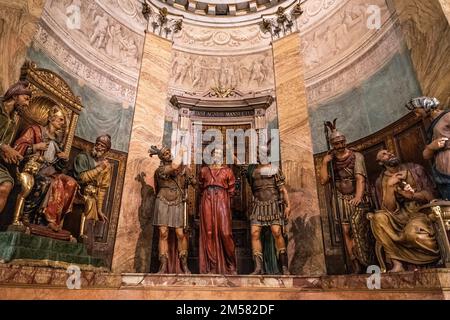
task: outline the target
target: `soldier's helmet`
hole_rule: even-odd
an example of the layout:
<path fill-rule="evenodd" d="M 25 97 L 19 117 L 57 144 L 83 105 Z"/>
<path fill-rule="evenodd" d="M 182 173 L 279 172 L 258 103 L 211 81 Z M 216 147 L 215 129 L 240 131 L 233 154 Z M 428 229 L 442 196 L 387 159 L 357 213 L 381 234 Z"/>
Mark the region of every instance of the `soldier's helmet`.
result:
<path fill-rule="evenodd" d="M 330 143 L 334 143 L 344 141 L 346 141 L 346 139 L 345 135 L 338 131 L 336 127 L 336 123 L 337 119 L 334 119 L 333 122 L 327 121 L 325 124 L 329 131 L 329 139 Z"/>

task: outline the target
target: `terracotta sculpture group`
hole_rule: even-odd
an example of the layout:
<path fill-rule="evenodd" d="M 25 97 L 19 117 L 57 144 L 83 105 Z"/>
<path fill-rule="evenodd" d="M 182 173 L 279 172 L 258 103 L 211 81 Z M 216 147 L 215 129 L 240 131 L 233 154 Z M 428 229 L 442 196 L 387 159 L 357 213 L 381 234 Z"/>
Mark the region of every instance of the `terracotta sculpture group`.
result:
<path fill-rule="evenodd" d="M 106 192 L 109 187 L 111 176 L 111 165 L 104 157 L 111 147 L 111 137 L 107 135 L 98 136 L 92 150 L 80 153 L 75 157 L 73 172 L 69 173 L 67 167 L 69 156 L 64 150 L 64 130 L 68 125 L 65 112 L 61 106 L 57 105 L 47 108 L 46 125 L 34 124 L 29 126 L 18 132 L 22 116 L 30 106 L 32 95 L 28 82 L 20 81 L 9 88 L 0 102 L 1 113 L 0 118 L 0 213 L 4 209 L 15 183 L 19 183 L 21 187 L 15 211 L 13 224 L 23 226 L 33 225 L 46 227 L 45 235 L 54 235 L 56 239 L 62 233 L 64 218 L 72 212 L 74 202 L 77 197 L 86 204 L 82 224 L 82 230 L 86 221 L 107 221 L 106 217 L 102 210 Z M 79 234 L 83 236 L 83 229 Z"/>
<path fill-rule="evenodd" d="M 383 169 L 376 182 L 375 190 L 380 209 L 376 211 L 368 196 L 367 177 L 363 155 L 347 148 L 345 136 L 336 130 L 335 123 L 327 123 L 329 130 L 328 138 L 332 148 L 323 159 L 320 174 L 322 184 L 332 183 L 335 191 L 332 197 L 337 198 L 333 202 L 337 208 L 338 220 L 341 225 L 345 246 L 345 258 L 351 262 L 352 272 L 359 273 L 362 266 L 367 267 L 370 263 L 369 259 L 376 249 L 378 260 L 385 259 L 390 266 L 390 272 L 404 271 L 409 267 L 427 266 L 435 264 L 441 258 L 433 226 L 429 217 L 419 209 L 435 199 L 450 200 L 450 157 L 448 140 L 450 136 L 450 117 L 448 112 L 439 108 L 439 103 L 435 98 L 421 97 L 410 101 L 405 107 L 415 112 L 417 117 L 431 118 L 432 122 L 428 131 L 427 144 L 423 152 L 424 159 L 432 160 L 434 182 L 422 166 L 414 163 L 402 163 L 394 153 L 383 149 L 377 153 L 376 160 Z M 380 249 L 384 252 L 382 256 Z"/>
<path fill-rule="evenodd" d="M 212 163 L 201 167 L 198 177 L 193 177 L 188 168 L 182 164 L 182 158 L 187 149 L 183 146 L 177 156 L 173 158 L 169 148 L 164 147 L 160 149 L 152 145 L 150 156 L 157 155 L 161 161 L 161 166 L 155 171 L 155 180 L 157 195 L 153 225 L 159 228 L 159 251 L 160 267 L 158 273 L 177 272 L 177 264 L 181 266 L 181 272 L 190 273 L 187 263 L 188 245 L 185 232 L 187 221 L 185 205 L 188 185 L 199 189 L 201 193 L 199 212 L 200 225 L 199 230 L 199 271 L 203 274 L 237 274 L 236 253 L 232 230 L 231 198 L 235 191 L 235 185 L 236 179 L 231 168 L 223 163 L 223 150 L 215 149 L 212 158 Z M 274 273 L 265 269 L 263 264 L 279 263 L 281 273 L 285 275 L 289 274 L 288 265 L 287 249 L 282 229 L 287 222 L 290 212 L 289 199 L 284 185 L 285 181 L 282 171 L 277 168 L 271 172 L 262 174 L 260 170 L 272 170 L 271 165 L 259 163 L 252 166 L 247 166 L 241 171 L 247 176 L 255 198 L 250 219 L 251 223 L 252 250 L 255 263 L 255 268 L 252 274 Z M 261 226 L 270 226 L 275 240 L 276 252 L 275 257 L 264 257 L 260 237 Z M 168 228 L 173 228 L 177 236 L 177 247 L 179 263 L 170 260 L 169 253 Z"/>

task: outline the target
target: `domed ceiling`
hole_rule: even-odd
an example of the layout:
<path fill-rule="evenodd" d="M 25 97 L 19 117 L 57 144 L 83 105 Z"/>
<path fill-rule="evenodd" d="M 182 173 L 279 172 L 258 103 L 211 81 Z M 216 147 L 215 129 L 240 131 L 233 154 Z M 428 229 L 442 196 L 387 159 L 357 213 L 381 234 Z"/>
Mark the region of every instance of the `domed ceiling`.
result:
<path fill-rule="evenodd" d="M 56 1 L 47 1 L 35 44 L 45 50 L 49 57 L 66 70 L 105 93 L 129 105 L 134 104 L 146 28 L 151 32 L 151 25 L 142 14 L 143 0 L 100 0 L 90 1 L 70 0 Z M 301 0 L 301 6 L 304 12 L 296 21 L 301 37 L 305 66 L 305 78 L 311 100 L 316 101 L 329 98 L 333 94 L 342 90 L 361 76 L 373 73 L 398 49 L 396 38 L 391 36 L 395 18 L 387 8 L 385 0 L 374 0 L 370 3 L 381 8 L 381 30 L 367 29 L 366 22 L 369 17 L 366 0 Z M 273 17 L 280 6 L 290 11 L 300 1 L 292 0 L 144 0 L 150 5 L 153 15 L 157 15 L 159 9 L 167 8 L 168 18 L 184 20 L 181 32 L 170 34 L 174 50 L 190 54 L 225 57 L 261 54 L 270 49 L 271 35 L 262 31 L 260 25 L 263 18 Z M 75 4 L 81 7 L 81 26 L 77 29 L 67 28 L 67 7 Z M 334 75 L 352 72 L 348 81 L 334 80 L 330 90 L 324 91 L 323 86 L 313 87 Z M 359 72 L 349 66 L 361 60 Z M 375 50 L 374 58 L 368 57 L 366 53 Z"/>

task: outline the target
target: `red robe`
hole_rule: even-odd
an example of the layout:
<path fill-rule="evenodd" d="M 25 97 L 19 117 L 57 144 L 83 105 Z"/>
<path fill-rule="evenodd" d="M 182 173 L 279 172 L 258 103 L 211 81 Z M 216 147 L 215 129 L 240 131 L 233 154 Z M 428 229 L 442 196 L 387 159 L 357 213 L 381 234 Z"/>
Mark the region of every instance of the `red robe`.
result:
<path fill-rule="evenodd" d="M 232 234 L 232 218 L 230 206 L 230 198 L 235 189 L 235 178 L 231 169 L 227 167 L 216 169 L 208 167 L 202 167 L 200 174 L 200 185 L 203 190 L 200 207 L 200 225 L 199 266 L 201 274 L 211 273 L 214 274 L 236 274 L 236 263 L 235 246 Z M 215 186 L 215 188 L 210 187 Z"/>
<path fill-rule="evenodd" d="M 42 204 L 44 208 L 43 211 L 47 221 L 62 227 L 63 218 L 65 214 L 71 212 L 76 193 L 78 189 L 78 185 L 75 179 L 69 176 L 59 173 L 55 173 L 50 176 L 51 182 L 48 192 Z M 26 129 L 22 135 L 17 139 L 14 145 L 15 149 L 24 156 L 28 148 L 35 144 L 43 142 L 43 135 L 41 126 L 34 125 Z"/>

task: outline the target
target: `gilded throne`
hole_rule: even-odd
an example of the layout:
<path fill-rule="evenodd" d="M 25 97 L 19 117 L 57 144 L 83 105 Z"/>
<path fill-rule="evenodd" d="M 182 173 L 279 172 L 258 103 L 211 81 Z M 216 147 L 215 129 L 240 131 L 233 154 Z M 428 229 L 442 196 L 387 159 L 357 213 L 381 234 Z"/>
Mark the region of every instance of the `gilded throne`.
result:
<path fill-rule="evenodd" d="M 69 184 L 72 189 L 73 199 L 78 192 L 78 186 L 75 180 L 66 174 L 67 170 L 66 161 L 58 161 L 68 159 L 71 149 L 78 117 L 83 107 L 79 97 L 76 97 L 67 84 L 60 76 L 48 70 L 38 68 L 33 62 L 26 62 L 21 69 L 21 80 L 28 80 L 32 94 L 29 108 L 23 111 L 15 145 L 16 149 L 22 149 L 25 158 L 18 170 L 17 179 L 20 191 L 15 202 L 13 222 L 10 229 L 16 229 L 25 230 L 30 233 L 62 240 L 74 240 L 70 232 L 65 230 L 58 230 L 56 226 L 42 210 L 43 203 L 50 203 L 53 192 L 50 180 L 57 178 L 63 182 Z M 42 130 L 42 141 L 48 145 L 47 150 L 39 152 L 29 152 L 25 151 L 28 142 L 35 143 L 36 139 L 33 132 Z M 45 129 L 54 118 L 61 122 L 61 126 L 57 128 L 52 138 L 48 139 L 49 133 Z M 43 172 L 51 167 L 58 167 L 59 174 L 51 173 L 46 176 Z M 50 163 L 50 155 L 53 151 L 53 158 L 59 159 Z M 58 223 L 61 227 L 64 222 L 64 214 Z M 41 226 L 45 220 L 49 221 L 47 226 Z"/>

